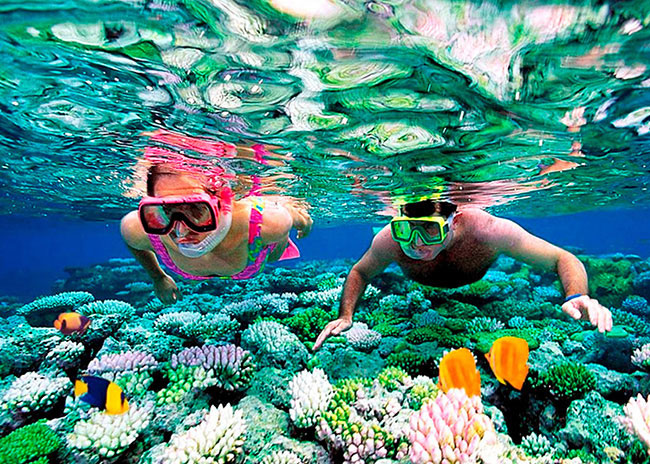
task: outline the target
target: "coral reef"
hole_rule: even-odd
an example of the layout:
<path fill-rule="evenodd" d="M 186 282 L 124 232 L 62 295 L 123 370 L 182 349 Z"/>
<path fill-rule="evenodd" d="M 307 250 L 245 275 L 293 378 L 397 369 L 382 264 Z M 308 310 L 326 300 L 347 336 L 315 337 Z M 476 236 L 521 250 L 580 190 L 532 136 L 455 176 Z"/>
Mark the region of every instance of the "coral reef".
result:
<path fill-rule="evenodd" d="M 589 271 L 609 274 L 593 280 L 598 295 L 604 295 L 606 285 L 616 285 L 611 295 L 615 327 L 609 335 L 598 334 L 588 323 L 572 320 L 561 312 L 559 286 L 553 275 L 541 274 L 530 267 L 503 258 L 480 282 L 456 289 L 432 289 L 409 281 L 393 268 L 378 278 L 363 296 L 353 326 L 312 353 L 312 343 L 328 322 L 336 318 L 342 283 L 350 262 L 302 263 L 293 269 L 271 268 L 249 282 L 206 281 L 197 283 L 177 282 L 185 297 L 170 307 L 160 304 L 129 259 L 75 270 L 57 288 L 89 291 L 59 293 L 21 306 L 11 303 L 16 313 L 0 318 L 0 436 L 0 461 L 12 463 L 228 463 L 232 464 L 363 463 L 536 463 L 557 462 L 632 463 L 650 461 L 646 450 L 650 443 L 650 416 L 644 395 L 650 394 L 650 320 L 642 272 L 650 272 L 650 263 L 587 257 Z M 520 392 L 497 382 L 483 356 L 477 356 L 484 396 L 468 398 L 462 390 L 441 391 L 437 384 L 437 364 L 446 350 L 466 346 L 477 354 L 487 352 L 496 338 L 508 335 L 527 339 L 530 350 L 530 373 Z M 86 373 L 118 383 L 129 402 L 129 412 L 114 416 L 73 398 L 73 380 Z M 51 327 L 50 316 L 73 309 L 92 318 L 87 333 L 66 336 Z"/>

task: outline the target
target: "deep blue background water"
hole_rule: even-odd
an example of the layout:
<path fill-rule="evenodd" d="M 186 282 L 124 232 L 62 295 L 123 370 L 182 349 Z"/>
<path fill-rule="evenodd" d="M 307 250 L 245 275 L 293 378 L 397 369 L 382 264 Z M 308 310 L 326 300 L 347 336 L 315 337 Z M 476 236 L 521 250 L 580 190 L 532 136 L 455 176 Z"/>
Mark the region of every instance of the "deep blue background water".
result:
<path fill-rule="evenodd" d="M 52 217 L 34 218 L 15 216 L 0 216 L 0 226 L 5 239 L 0 242 L 0 295 L 16 296 L 27 301 L 40 295 L 49 294 L 55 280 L 66 276 L 65 267 L 81 267 L 104 262 L 111 258 L 131 256 L 122 241 L 119 232 L 119 223 L 84 222 Z M 531 232 L 558 245 L 579 247 L 592 254 L 627 253 L 637 254 L 646 258 L 650 256 L 650 210 L 603 211 L 541 218 L 511 218 Z M 343 226 L 324 228 L 315 228 L 307 239 L 297 241 L 304 259 L 358 258 L 367 248 L 373 235 L 373 226 L 369 224 L 351 224 Z"/>

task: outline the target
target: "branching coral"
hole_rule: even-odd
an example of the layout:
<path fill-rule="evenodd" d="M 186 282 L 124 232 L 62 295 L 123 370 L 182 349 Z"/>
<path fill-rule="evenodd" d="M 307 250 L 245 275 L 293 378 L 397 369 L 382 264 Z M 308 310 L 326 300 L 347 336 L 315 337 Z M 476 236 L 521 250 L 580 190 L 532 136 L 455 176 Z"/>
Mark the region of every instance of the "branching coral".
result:
<path fill-rule="evenodd" d="M 57 451 L 62 446 L 63 442 L 56 433 L 46 425 L 44 420 L 20 428 L 0 439 L 0 461 L 4 464 L 16 464 L 33 463 Z M 45 459 L 45 463 L 50 462 Z"/>
<path fill-rule="evenodd" d="M 246 428 L 246 423 L 242 416 L 241 411 L 234 411 L 231 404 L 217 407 L 212 406 L 202 422 L 186 431 L 172 436 L 169 446 L 165 450 L 162 459 L 162 464 L 220 464 L 233 463 L 242 452 Z"/>
<path fill-rule="evenodd" d="M 70 380 L 66 377 L 61 377 L 53 378 L 34 372 L 29 372 L 18 378 L 14 381 L 4 395 L 0 404 L 0 407 L 11 412 L 15 415 L 26 416 L 45 413 L 58 403 L 68 392 L 72 386 Z"/>
<path fill-rule="evenodd" d="M 441 394 L 433 400 L 424 403 L 420 411 L 411 415 L 409 438 L 411 444 L 410 457 L 412 463 L 416 464 L 435 463 L 468 463 L 475 462 L 478 449 L 482 443 L 496 442 L 496 433 L 490 418 L 483 413 L 483 407 L 479 396 L 468 398 L 463 389 L 452 389 L 445 394 Z"/>
<path fill-rule="evenodd" d="M 250 352 L 234 345 L 223 345 L 219 346 L 205 345 L 204 346 L 188 348 L 173 356 L 165 373 L 170 382 L 168 387 L 157 393 L 157 403 L 173 403 L 179 400 L 190 391 L 204 389 L 211 386 L 217 386 L 226 390 L 239 390 L 247 387 L 253 375 L 255 367 Z"/>
<path fill-rule="evenodd" d="M 111 460 L 120 456 L 137 438 L 140 433 L 148 426 L 152 411 L 152 405 L 148 404 L 144 406 L 130 405 L 128 412 L 118 415 L 110 415 L 100 411 L 95 412 L 88 420 L 77 422 L 72 433 L 68 437 L 68 441 L 71 446 L 90 454 L 96 454 L 103 458 Z"/>
<path fill-rule="evenodd" d="M 323 411 L 325 411 L 333 394 L 333 389 L 325 373 L 320 369 L 317 368 L 312 372 L 305 370 L 295 375 L 289 384 L 291 397 L 290 404 L 291 405 L 289 413 L 292 420 L 298 427 L 307 427 L 314 426 L 318 422 Z"/>

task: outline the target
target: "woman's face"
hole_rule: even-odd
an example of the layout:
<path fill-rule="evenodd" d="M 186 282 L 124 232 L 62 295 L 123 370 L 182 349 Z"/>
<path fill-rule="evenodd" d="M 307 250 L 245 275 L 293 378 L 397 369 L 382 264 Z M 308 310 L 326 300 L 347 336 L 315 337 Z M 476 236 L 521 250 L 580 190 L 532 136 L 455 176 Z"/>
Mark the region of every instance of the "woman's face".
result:
<path fill-rule="evenodd" d="M 177 196 L 187 196 L 195 194 L 206 193 L 203 183 L 196 177 L 185 174 L 171 174 L 169 175 L 161 175 L 156 181 L 154 187 L 154 196 L 158 197 Z M 206 237 L 207 233 L 196 232 L 189 228 L 181 221 L 176 221 L 172 230 L 168 235 L 176 243 L 197 243 L 201 241 Z"/>

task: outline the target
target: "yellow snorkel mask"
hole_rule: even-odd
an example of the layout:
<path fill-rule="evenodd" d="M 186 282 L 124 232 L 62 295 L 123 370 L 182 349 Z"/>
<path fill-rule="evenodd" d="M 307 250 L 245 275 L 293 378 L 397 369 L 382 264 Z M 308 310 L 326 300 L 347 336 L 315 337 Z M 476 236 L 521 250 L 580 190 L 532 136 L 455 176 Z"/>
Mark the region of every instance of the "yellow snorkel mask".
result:
<path fill-rule="evenodd" d="M 437 245 L 443 243 L 449 233 L 450 227 L 450 218 L 446 219 L 438 215 L 425 217 L 415 217 L 399 216 L 392 219 L 390 224 L 391 228 L 391 233 L 393 240 L 401 244 L 408 245 L 416 241 L 418 236 L 424 245 Z"/>

